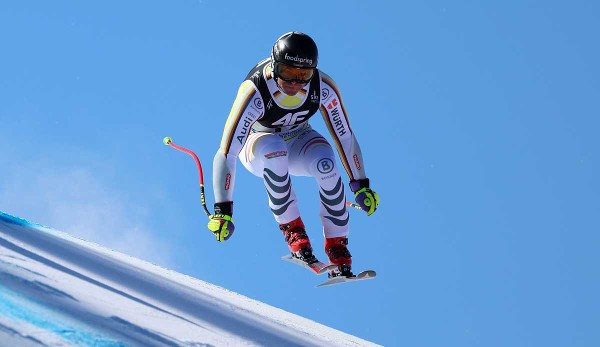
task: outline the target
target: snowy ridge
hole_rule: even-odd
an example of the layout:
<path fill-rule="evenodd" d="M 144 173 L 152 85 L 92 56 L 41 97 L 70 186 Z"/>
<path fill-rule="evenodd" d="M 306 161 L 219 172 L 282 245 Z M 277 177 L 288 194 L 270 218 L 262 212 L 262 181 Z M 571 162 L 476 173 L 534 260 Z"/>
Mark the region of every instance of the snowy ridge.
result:
<path fill-rule="evenodd" d="M 0 212 L 0 346 L 276 346 L 377 346 L 372 343 L 202 281 L 137 259 L 70 236 L 64 233 L 23 220 Z"/>

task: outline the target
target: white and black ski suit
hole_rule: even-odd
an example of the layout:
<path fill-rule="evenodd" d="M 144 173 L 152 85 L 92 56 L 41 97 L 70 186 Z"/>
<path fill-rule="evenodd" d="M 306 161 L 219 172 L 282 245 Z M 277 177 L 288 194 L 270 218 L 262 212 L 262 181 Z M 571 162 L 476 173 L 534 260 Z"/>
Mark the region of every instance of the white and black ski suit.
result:
<path fill-rule="evenodd" d="M 290 175 L 315 177 L 320 191 L 320 214 L 325 238 L 347 236 L 349 231 L 349 220 L 344 189 L 333 151 L 329 142 L 309 125 L 309 118 L 320 110 L 337 149 L 341 161 L 350 179 L 355 180 L 366 178 L 361 150 L 350 127 L 347 114 L 338 89 L 333 80 L 320 70 L 316 71 L 309 83 L 294 96 L 287 95 L 280 90 L 272 73 L 271 59 L 265 59 L 252 69 L 240 87 L 224 128 L 221 144 L 214 158 L 213 168 L 213 183 L 215 202 L 232 202 L 235 185 L 236 157 L 253 174 L 263 179 L 268 195 L 269 205 L 277 222 L 281 224 L 290 222 L 300 216 Z"/>

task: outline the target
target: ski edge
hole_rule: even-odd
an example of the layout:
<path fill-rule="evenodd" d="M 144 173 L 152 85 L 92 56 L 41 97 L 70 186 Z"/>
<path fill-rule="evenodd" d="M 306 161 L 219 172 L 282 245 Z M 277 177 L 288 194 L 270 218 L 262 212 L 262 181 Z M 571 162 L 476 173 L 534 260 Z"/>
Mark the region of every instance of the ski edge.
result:
<path fill-rule="evenodd" d="M 311 271 L 312 272 L 318 275 L 323 274 L 336 268 L 337 266 L 333 265 L 329 265 L 324 263 L 320 261 L 310 264 L 304 262 L 294 257 L 290 253 L 281 257 L 282 260 L 287 261 L 300 266 Z"/>
<path fill-rule="evenodd" d="M 348 277 L 340 276 L 331 278 L 315 287 L 322 287 L 329 286 L 337 284 L 353 282 L 363 280 L 376 279 L 376 271 L 372 270 L 365 270 L 352 277 Z"/>

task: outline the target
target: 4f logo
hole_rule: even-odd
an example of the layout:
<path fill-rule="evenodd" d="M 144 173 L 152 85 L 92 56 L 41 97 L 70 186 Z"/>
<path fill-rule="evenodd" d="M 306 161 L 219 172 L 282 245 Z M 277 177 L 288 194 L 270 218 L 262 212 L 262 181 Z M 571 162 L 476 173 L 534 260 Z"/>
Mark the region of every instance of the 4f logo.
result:
<path fill-rule="evenodd" d="M 306 119 L 308 117 L 304 117 L 310 112 L 307 109 L 306 111 L 302 111 L 294 113 L 289 113 L 272 124 L 275 125 L 280 126 L 282 126 L 280 127 L 293 125 Z"/>

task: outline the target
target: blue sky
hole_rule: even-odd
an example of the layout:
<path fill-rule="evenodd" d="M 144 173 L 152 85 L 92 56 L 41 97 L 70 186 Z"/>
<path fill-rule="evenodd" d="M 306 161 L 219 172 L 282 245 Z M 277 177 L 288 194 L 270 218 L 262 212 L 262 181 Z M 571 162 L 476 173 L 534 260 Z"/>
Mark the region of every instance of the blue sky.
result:
<path fill-rule="evenodd" d="M 600 288 L 597 265 L 600 261 L 599 108 L 600 93 L 599 4 L 591 1 L 509 1 L 497 5 L 467 1 L 361 2 L 354 1 L 304 2 L 230 2 L 181 0 L 177 1 L 13 1 L 0 7 L 0 139 L 0 209 L 202 279 L 347 332 L 387 346 L 589 346 L 599 344 Z M 239 165 L 235 197 L 236 234 L 227 242 L 219 245 L 208 231 L 199 200 L 196 170 L 192 159 L 161 144 L 164 135 L 197 152 L 206 172 L 208 205 L 213 203 L 210 174 L 221 131 L 240 82 L 255 63 L 267 56 L 276 37 L 293 29 L 312 35 L 320 49 L 320 67 L 337 81 L 364 155 L 367 173 L 381 198 L 380 209 L 370 217 L 352 210 L 350 244 L 356 269 L 376 268 L 379 279 L 354 285 L 313 288 L 322 279 L 278 259 L 288 251 L 268 208 L 262 183 Z M 301 210 L 318 255 L 324 258 L 315 183 L 306 177 L 294 180 Z M 311 122 L 316 129 L 326 131 L 318 115 Z"/>

